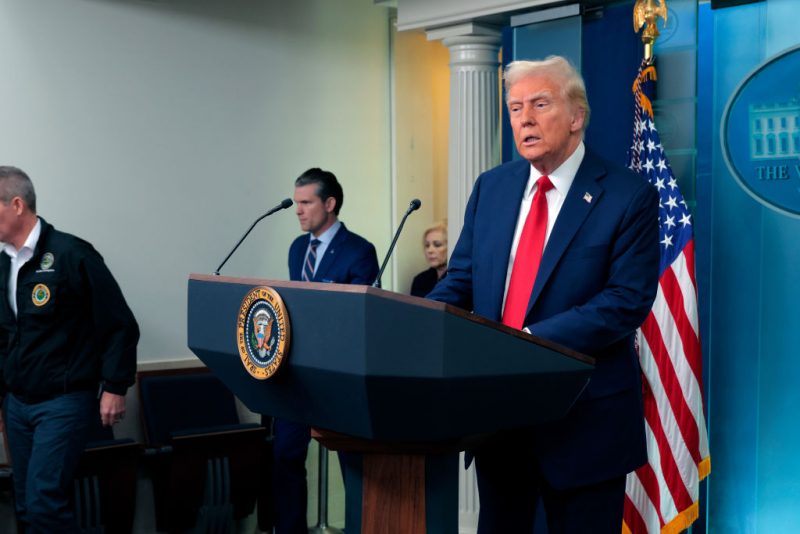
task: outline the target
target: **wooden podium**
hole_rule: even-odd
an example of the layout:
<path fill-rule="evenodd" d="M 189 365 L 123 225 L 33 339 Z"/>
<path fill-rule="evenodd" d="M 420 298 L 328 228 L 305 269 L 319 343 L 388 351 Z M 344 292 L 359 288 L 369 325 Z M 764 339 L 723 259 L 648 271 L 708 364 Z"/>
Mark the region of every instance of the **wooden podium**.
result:
<path fill-rule="evenodd" d="M 448 305 L 365 286 L 260 280 L 191 274 L 188 291 L 188 346 L 252 411 L 306 423 L 314 428 L 313 436 L 331 449 L 364 453 L 361 465 L 347 466 L 347 532 L 457 533 L 457 462 L 454 452 L 463 449 L 468 441 L 497 431 L 520 427 L 563 417 L 586 385 L 594 363 L 592 358 Z M 237 318 L 244 296 L 257 285 L 274 288 L 285 303 L 291 330 L 290 348 L 278 373 L 266 380 L 256 380 L 244 368 L 237 349 Z"/>

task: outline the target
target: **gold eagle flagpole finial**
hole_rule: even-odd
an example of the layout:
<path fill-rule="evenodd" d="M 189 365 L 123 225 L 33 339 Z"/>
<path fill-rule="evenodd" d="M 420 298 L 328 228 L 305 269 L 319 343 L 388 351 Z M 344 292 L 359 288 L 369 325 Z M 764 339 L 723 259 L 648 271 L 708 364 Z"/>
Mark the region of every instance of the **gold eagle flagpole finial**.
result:
<path fill-rule="evenodd" d="M 644 53 L 644 57 L 648 64 L 652 63 L 653 59 L 653 44 L 660 34 L 657 28 L 657 21 L 659 17 L 663 18 L 665 24 L 667 20 L 667 8 L 664 0 L 658 0 L 658 5 L 656 5 L 656 0 L 636 0 L 633 10 L 634 33 L 638 33 L 640 29 L 644 26 L 644 30 L 642 33 L 642 40 L 645 46 Z"/>

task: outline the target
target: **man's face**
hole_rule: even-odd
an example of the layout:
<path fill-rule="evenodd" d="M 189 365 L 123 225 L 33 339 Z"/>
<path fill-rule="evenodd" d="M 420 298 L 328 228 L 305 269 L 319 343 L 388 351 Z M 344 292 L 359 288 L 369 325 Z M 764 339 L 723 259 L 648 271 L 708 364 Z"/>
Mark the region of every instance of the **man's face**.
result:
<path fill-rule="evenodd" d="M 330 197 L 323 202 L 317 192 L 318 188 L 318 184 L 310 184 L 302 186 L 295 187 L 294 200 L 296 207 L 296 212 L 302 230 L 311 233 L 316 237 L 326 230 L 336 219 L 334 212 L 336 202 L 334 198 Z"/>
<path fill-rule="evenodd" d="M 0 241 L 7 243 L 14 243 L 20 231 L 20 199 L 17 197 L 7 202 L 0 200 Z"/>
<path fill-rule="evenodd" d="M 508 111 L 516 145 L 519 153 L 543 174 L 549 174 L 563 163 L 577 147 L 581 140 L 581 135 L 585 114 L 583 110 L 572 105 L 562 93 L 558 80 L 543 74 L 525 77 L 518 81 L 508 89 L 507 98 Z"/>

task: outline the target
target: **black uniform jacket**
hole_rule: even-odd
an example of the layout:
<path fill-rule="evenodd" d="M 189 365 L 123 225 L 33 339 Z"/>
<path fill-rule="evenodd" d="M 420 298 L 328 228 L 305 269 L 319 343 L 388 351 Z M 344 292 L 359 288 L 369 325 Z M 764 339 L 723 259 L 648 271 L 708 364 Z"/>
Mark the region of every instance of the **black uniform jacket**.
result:
<path fill-rule="evenodd" d="M 25 402 L 40 402 L 71 391 L 102 389 L 113 393 L 122 394 L 134 383 L 136 367 L 136 347 L 139 336 L 138 325 L 118 286 L 99 253 L 87 242 L 72 235 L 60 232 L 41 218 L 41 233 L 32 258 L 20 268 L 17 283 L 16 298 L 18 313 L 16 318 L 9 304 L 8 293 L 10 256 L 0 252 L 0 387 L 3 393 L 9 391 Z"/>

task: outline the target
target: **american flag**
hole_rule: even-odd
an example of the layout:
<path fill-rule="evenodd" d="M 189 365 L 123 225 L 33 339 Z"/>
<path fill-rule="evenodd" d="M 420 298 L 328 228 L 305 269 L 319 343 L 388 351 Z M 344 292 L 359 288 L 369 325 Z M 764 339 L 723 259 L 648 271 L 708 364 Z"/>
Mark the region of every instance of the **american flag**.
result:
<path fill-rule="evenodd" d="M 627 477 L 623 532 L 636 534 L 675 533 L 685 530 L 698 517 L 699 483 L 710 471 L 710 460 L 702 391 L 701 349 L 699 335 L 692 221 L 688 208 L 679 190 L 654 124 L 651 96 L 656 76 L 655 67 L 643 61 L 634 85 L 635 111 L 633 142 L 629 155 L 628 166 L 646 178 L 658 189 L 660 197 L 659 216 L 661 252 L 659 288 L 652 310 L 637 334 L 637 339 L 643 382 L 645 423 L 649 462 Z"/>

